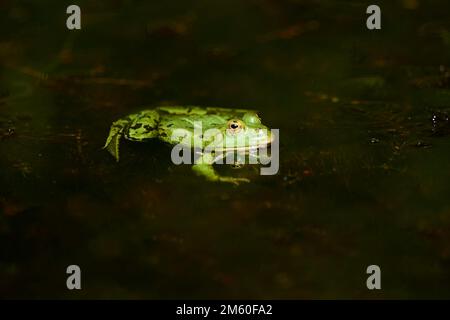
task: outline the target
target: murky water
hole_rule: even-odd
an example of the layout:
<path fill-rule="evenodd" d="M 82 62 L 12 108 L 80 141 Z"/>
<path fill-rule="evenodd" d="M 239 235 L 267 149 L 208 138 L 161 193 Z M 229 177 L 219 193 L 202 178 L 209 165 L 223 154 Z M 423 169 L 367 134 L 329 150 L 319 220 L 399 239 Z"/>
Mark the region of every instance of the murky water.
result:
<path fill-rule="evenodd" d="M 66 6 L 52 1 L 2 1 L 0 5 L 0 297 L 11 298 L 450 298 L 450 121 L 450 35 L 449 4 L 445 1 L 378 1 L 382 11 L 382 30 L 370 32 L 365 28 L 366 1 L 202 1 L 148 2 L 125 0 L 99 4 L 88 1 L 78 1 L 82 11 L 82 31 L 69 31 L 65 28 Z M 118 164 L 102 148 L 112 120 L 146 107 L 166 104 L 258 108 L 265 124 L 280 129 L 280 173 L 275 176 L 260 176 L 255 166 L 240 169 L 218 168 L 223 173 L 250 178 L 253 182 L 236 187 L 208 182 L 192 173 L 190 167 L 171 164 L 169 147 L 154 141 L 146 144 L 122 143 L 122 159 Z M 65 268 L 72 263 L 81 266 L 83 291 L 67 291 Z M 382 267 L 382 291 L 366 290 L 366 266 L 374 264 Z"/>

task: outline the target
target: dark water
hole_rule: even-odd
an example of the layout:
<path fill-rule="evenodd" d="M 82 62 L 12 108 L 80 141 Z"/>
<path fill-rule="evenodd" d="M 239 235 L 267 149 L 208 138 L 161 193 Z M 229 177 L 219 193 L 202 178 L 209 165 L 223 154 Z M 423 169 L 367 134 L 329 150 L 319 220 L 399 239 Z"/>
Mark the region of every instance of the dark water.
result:
<path fill-rule="evenodd" d="M 370 32 L 365 28 L 366 8 L 371 3 L 363 1 L 266 0 L 262 1 L 116 1 L 100 4 L 89 1 L 77 1 L 82 10 L 82 31 L 68 31 L 65 27 L 67 3 L 52 1 L 0 1 L 0 297 L 10 298 L 450 298 L 450 122 L 450 22 L 448 1 L 377 1 L 382 9 L 382 30 Z M 122 143 L 122 159 L 118 164 L 101 148 L 113 120 L 146 107 L 166 104 L 257 108 L 268 126 L 280 129 L 280 174 L 260 177 L 257 166 L 239 169 L 217 168 L 223 173 L 250 178 L 253 182 L 236 187 L 208 182 L 192 173 L 189 166 L 174 166 L 170 160 L 170 148 L 156 142 L 146 144 Z M 66 267 L 72 263 L 81 266 L 83 291 L 66 290 Z M 378 264 L 382 272 L 382 291 L 366 290 L 366 266 Z"/>

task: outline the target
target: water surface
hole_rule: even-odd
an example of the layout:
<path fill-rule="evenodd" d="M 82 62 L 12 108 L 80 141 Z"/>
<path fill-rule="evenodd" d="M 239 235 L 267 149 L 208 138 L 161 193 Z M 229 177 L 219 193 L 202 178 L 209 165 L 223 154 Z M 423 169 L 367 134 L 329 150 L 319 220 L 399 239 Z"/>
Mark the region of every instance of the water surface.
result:
<path fill-rule="evenodd" d="M 371 32 L 365 28 L 366 1 L 174 1 L 170 2 L 116 1 L 107 4 L 79 1 L 82 12 L 82 31 L 68 31 L 65 27 L 65 4 L 47 0 L 32 4 L 28 1 L 0 1 L 0 296 L 4 298 L 432 298 L 450 298 L 450 163 L 450 124 L 446 116 L 450 111 L 450 38 L 449 5 L 447 1 L 378 1 L 382 9 L 382 30 Z M 217 168 L 222 173 L 251 178 L 252 182 L 238 187 L 207 182 L 193 174 L 188 166 L 174 166 L 170 160 L 170 148 L 154 141 L 146 144 L 122 143 L 121 161 L 117 164 L 102 148 L 112 120 L 147 107 L 170 104 L 258 108 L 265 124 L 280 129 L 280 174 L 273 176 L 259 176 L 259 167 Z M 67 291 L 65 268 L 72 263 L 81 266 L 83 291 Z M 366 266 L 377 263 L 382 269 L 382 291 L 366 290 Z"/>

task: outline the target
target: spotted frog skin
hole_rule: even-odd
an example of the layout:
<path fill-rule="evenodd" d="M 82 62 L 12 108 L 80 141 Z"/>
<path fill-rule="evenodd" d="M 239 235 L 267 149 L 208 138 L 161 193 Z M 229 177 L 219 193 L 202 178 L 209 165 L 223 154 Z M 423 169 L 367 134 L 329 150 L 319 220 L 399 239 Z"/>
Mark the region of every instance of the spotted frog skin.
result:
<path fill-rule="evenodd" d="M 193 166 L 195 172 L 211 181 L 218 181 L 236 184 L 249 181 L 248 179 L 223 176 L 218 175 L 212 165 L 220 159 L 224 159 L 229 152 L 238 152 L 242 154 L 248 154 L 250 150 L 254 150 L 263 147 L 267 147 L 271 142 L 272 137 L 267 127 L 261 123 L 260 119 L 255 110 L 218 108 L 214 107 L 166 106 L 146 110 L 130 115 L 113 122 L 104 147 L 119 161 L 119 143 L 121 138 L 133 141 L 144 142 L 150 139 L 157 139 L 172 145 L 182 145 L 183 147 L 194 148 L 199 158 Z M 206 147 L 221 151 L 219 155 L 214 152 L 203 152 Z M 205 136 L 204 132 L 213 132 L 215 135 Z M 197 129 L 199 124 L 201 124 L 201 130 Z M 222 139 L 217 139 L 218 135 Z"/>

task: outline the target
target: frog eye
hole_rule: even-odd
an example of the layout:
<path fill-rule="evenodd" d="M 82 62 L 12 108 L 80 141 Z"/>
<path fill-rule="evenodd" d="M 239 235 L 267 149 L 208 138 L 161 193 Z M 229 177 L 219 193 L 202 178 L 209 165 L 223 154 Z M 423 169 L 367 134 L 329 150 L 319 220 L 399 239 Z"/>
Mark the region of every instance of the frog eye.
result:
<path fill-rule="evenodd" d="M 239 132 L 244 127 L 244 123 L 241 120 L 237 119 L 231 119 L 233 120 L 229 120 L 227 124 L 227 132 L 229 132 L 231 134 L 235 134 Z"/>

